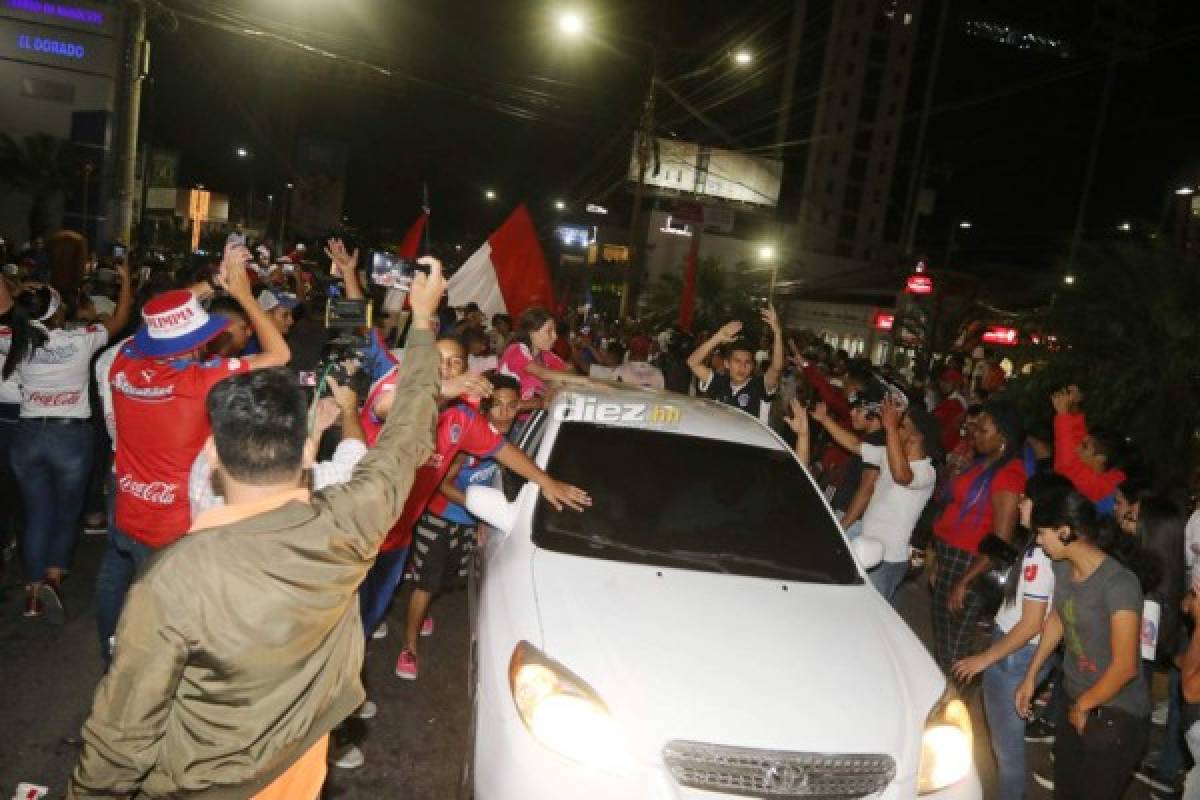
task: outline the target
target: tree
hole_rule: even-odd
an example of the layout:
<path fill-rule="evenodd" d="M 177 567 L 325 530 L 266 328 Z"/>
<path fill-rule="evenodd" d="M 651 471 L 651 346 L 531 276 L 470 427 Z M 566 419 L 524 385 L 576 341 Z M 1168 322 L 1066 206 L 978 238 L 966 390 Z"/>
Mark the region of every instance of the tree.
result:
<path fill-rule="evenodd" d="M 46 235 L 49 227 L 49 204 L 51 199 L 73 186 L 79 177 L 81 164 L 78 152 L 73 144 L 46 134 L 36 134 L 24 137 L 20 142 L 7 134 L 0 134 L 0 182 L 30 196 L 31 203 L 28 215 L 30 239 Z"/>
<path fill-rule="evenodd" d="M 1178 487 L 1186 480 L 1195 457 L 1200 419 L 1200 320 L 1195 307 L 1200 294 L 1200 268 L 1176 249 L 1163 245 L 1130 243 L 1093 246 L 1083 252 L 1076 282 L 1059 290 L 1048 306 L 1025 321 L 1025 329 L 1057 337 L 1056 349 L 1044 351 L 1040 368 L 1014 382 L 1010 390 L 1027 414 L 1044 417 L 1049 414 L 1049 391 L 1073 381 L 1084 389 L 1089 426 L 1103 426 L 1126 435 L 1137 459 L 1165 486 Z"/>
<path fill-rule="evenodd" d="M 724 268 L 719 257 L 711 256 L 698 259 L 693 326 L 695 332 L 712 331 L 731 319 L 739 319 L 752 326 L 757 326 L 759 317 L 756 307 L 769 293 L 769 278 L 764 272 L 752 270 L 747 262 L 738 262 L 731 271 Z M 642 316 L 657 327 L 668 327 L 678 320 L 683 282 L 683 266 L 679 272 L 661 275 L 651 288 L 646 299 L 646 311 Z"/>

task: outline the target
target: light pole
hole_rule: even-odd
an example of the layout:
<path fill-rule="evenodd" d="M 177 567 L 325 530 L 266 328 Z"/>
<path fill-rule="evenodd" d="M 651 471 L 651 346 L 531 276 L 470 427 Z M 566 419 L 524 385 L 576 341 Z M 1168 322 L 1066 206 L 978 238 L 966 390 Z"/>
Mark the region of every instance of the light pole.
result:
<path fill-rule="evenodd" d="M 956 241 L 956 235 L 958 230 L 969 230 L 973 227 L 973 223 L 968 220 L 959 220 L 954 223 L 950 229 L 947 241 L 946 249 L 941 267 L 943 269 L 948 268 Z"/>
<path fill-rule="evenodd" d="M 769 301 L 773 306 L 778 274 L 779 263 L 775 246 L 770 244 L 764 244 L 759 247 L 757 254 L 760 261 L 770 265 Z"/>
<path fill-rule="evenodd" d="M 288 219 L 289 207 L 289 201 L 294 187 L 294 183 L 288 182 L 285 186 L 285 190 L 283 194 L 281 212 L 281 220 L 279 238 L 279 246 L 282 253 L 286 245 L 286 227 Z"/>

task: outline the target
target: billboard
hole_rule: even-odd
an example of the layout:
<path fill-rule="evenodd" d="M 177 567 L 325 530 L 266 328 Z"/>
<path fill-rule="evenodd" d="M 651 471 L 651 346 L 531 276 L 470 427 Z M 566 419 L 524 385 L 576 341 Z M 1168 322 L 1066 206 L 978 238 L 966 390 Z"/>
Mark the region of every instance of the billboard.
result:
<path fill-rule="evenodd" d="M 295 185 L 290 212 L 290 223 L 300 234 L 317 234 L 327 232 L 340 226 L 342 221 L 346 169 L 348 157 L 346 145 L 339 143 L 306 138 L 298 141 L 295 165 Z"/>
<path fill-rule="evenodd" d="M 664 190 L 668 193 L 682 193 L 755 205 L 772 207 L 778 204 L 783 168 L 782 161 L 677 140 L 657 138 L 656 158 L 652 157 L 645 176 L 645 185 Z M 638 176 L 636 142 L 630 164 L 630 179 L 636 181 Z"/>

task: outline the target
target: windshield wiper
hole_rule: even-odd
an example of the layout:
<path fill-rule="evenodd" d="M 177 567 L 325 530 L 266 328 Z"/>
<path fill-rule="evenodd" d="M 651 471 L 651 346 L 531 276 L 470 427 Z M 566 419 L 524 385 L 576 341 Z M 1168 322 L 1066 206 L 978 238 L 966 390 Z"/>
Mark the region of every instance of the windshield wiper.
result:
<path fill-rule="evenodd" d="M 748 556 L 736 553 L 726 552 L 691 551 L 677 549 L 670 551 L 672 555 L 676 555 L 690 559 L 716 563 L 725 562 L 721 566 L 731 564 L 773 570 L 800 581 L 827 583 L 839 583 L 835 577 L 824 571 L 786 565 L 767 559 Z M 727 568 L 722 571 L 732 571 Z"/>
<path fill-rule="evenodd" d="M 606 536 L 547 527 L 546 532 L 554 536 L 561 536 L 584 542 L 595 549 L 608 549 L 645 558 L 663 558 L 701 566 L 725 573 L 732 572 L 725 565 L 714 562 L 702 554 L 690 554 L 684 551 L 670 550 L 661 550 L 643 547 L 615 540 Z"/>

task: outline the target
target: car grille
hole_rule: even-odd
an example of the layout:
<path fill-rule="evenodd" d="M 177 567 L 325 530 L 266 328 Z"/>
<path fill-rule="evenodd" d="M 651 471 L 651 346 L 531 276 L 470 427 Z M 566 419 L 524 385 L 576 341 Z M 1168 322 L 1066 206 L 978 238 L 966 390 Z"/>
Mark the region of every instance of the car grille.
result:
<path fill-rule="evenodd" d="M 663 750 L 664 759 L 674 778 L 681 785 L 690 788 L 737 795 L 771 798 L 822 798 L 828 800 L 846 800 L 865 797 L 884 790 L 895 777 L 896 764 L 890 756 L 867 754 L 823 754 L 763 750 L 675 740 L 668 743 Z"/>

